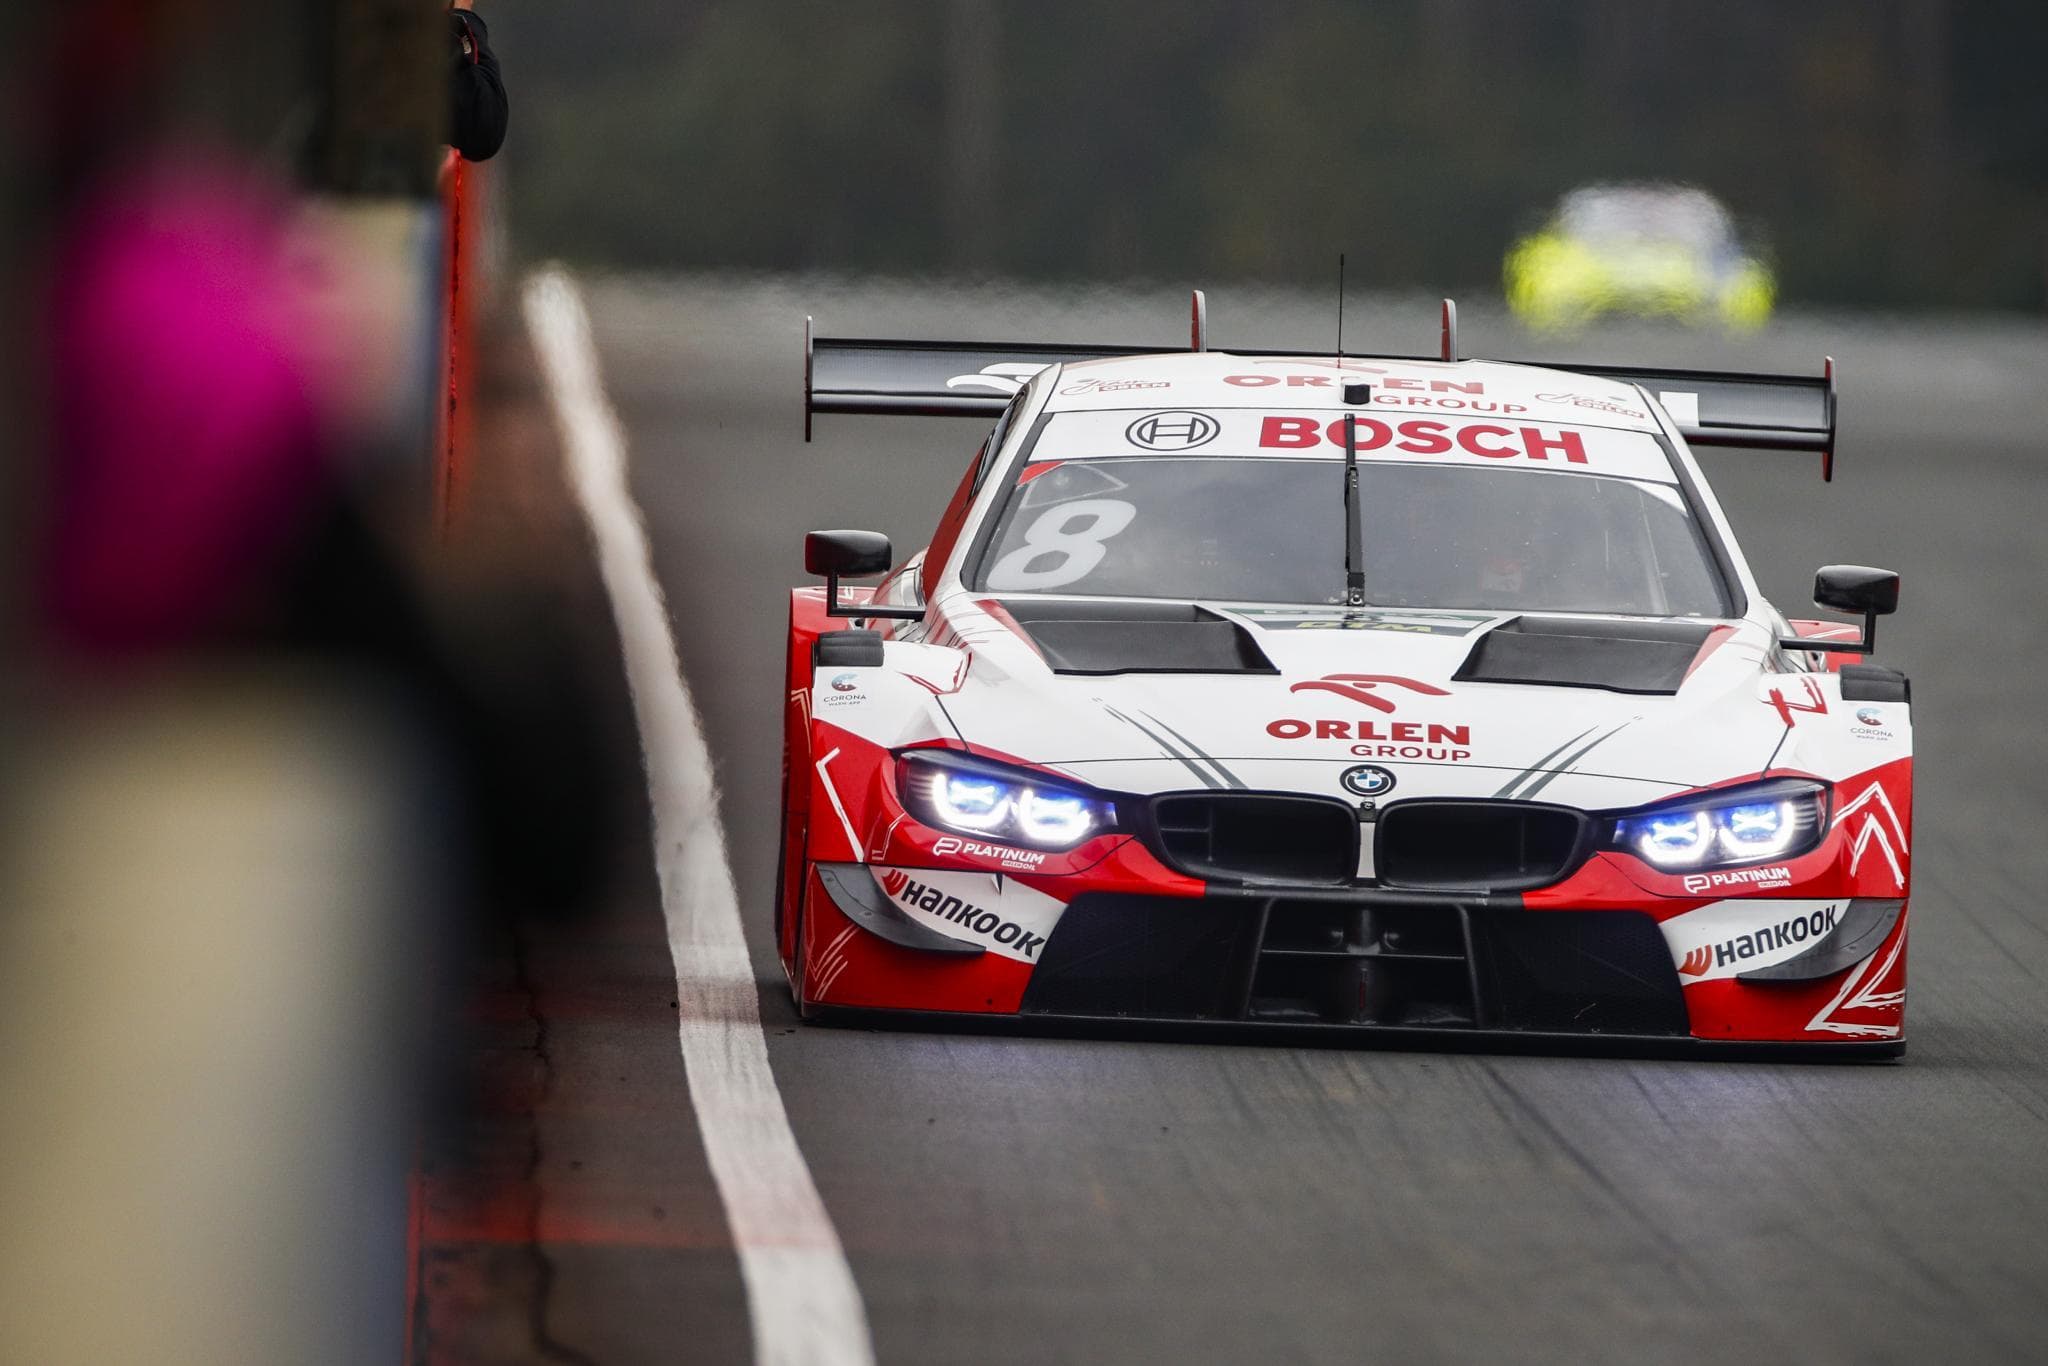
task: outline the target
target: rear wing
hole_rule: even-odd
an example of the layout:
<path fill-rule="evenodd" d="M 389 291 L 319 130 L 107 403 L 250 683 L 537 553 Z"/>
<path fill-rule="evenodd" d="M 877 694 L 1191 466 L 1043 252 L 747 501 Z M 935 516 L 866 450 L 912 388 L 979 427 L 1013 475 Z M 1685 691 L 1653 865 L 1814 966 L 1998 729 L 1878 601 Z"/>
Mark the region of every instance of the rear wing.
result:
<path fill-rule="evenodd" d="M 805 440 L 810 441 L 813 413 L 852 413 L 995 418 L 1033 375 L 1049 365 L 1162 352 L 1159 346 L 1077 345 L 821 338 L 813 335 L 811 318 L 805 318 Z M 1831 356 L 1818 377 L 1537 362 L 1521 362 L 1639 386 L 1657 399 L 1691 445 L 1819 453 L 1823 479 L 1831 482 L 1837 423 L 1836 370 Z M 1455 314 L 1448 312 L 1443 357 L 1346 353 L 1348 359 L 1401 361 L 1451 359 L 1455 353 Z M 1205 349 L 1206 311 L 1198 294 L 1194 311 L 1194 350 Z M 1253 357 L 1298 356 L 1305 351 L 1240 349 L 1231 354 Z"/>
<path fill-rule="evenodd" d="M 1820 377 L 1569 364 L 1553 367 L 1639 386 L 1659 401 L 1691 445 L 1820 453 L 1823 481 L 1832 481 L 1838 406 L 1835 360 L 1826 356 Z"/>

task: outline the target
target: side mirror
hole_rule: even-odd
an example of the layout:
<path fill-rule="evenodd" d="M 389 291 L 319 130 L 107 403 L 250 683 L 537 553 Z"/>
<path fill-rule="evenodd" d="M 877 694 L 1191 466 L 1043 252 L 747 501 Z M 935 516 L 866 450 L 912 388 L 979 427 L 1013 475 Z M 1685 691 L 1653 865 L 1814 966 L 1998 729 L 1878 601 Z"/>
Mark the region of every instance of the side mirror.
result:
<path fill-rule="evenodd" d="M 1895 572 L 1863 566 L 1831 565 L 1818 570 L 1815 578 L 1814 599 L 1816 605 L 1834 610 L 1861 614 L 1864 618 L 1864 629 L 1861 641 L 1848 643 L 1833 641 L 1788 640 L 1780 642 L 1785 648 L 1868 655 L 1874 653 L 1876 617 L 1895 613 L 1898 603 L 1900 577 Z"/>
<path fill-rule="evenodd" d="M 859 530 L 826 530 L 807 533 L 804 543 L 805 572 L 814 575 L 833 577 L 862 577 L 886 572 L 892 563 L 892 548 L 889 538 L 881 533 Z"/>
<path fill-rule="evenodd" d="M 826 530 L 807 533 L 804 544 L 805 571 L 826 578 L 828 617 L 920 619 L 926 614 L 922 608 L 873 605 L 845 606 L 840 603 L 838 580 L 842 577 L 863 577 L 887 572 L 892 562 L 892 548 L 888 536 L 876 532 L 860 530 Z"/>
<path fill-rule="evenodd" d="M 1900 583 L 1899 575 L 1890 571 L 1862 566 L 1832 565 L 1819 570 L 1815 577 L 1814 600 L 1818 606 L 1859 614 L 1886 615 L 1896 612 Z"/>

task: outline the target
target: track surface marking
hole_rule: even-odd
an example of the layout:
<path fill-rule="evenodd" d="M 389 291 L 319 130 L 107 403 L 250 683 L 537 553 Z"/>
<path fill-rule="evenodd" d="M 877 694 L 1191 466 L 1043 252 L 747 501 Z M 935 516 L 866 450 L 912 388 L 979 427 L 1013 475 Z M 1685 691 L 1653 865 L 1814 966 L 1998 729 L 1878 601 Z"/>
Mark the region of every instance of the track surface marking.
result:
<path fill-rule="evenodd" d="M 626 485 L 625 443 L 616 413 L 604 393 L 584 305 L 572 279 L 552 268 L 535 275 L 524 292 L 524 311 L 557 419 L 570 484 L 592 533 L 601 575 L 615 615 L 645 763 L 654 826 L 657 872 L 678 988 L 679 1037 L 693 1103 L 746 1288 L 757 1362 L 866 1366 L 874 1357 L 865 1311 L 839 1240 L 796 1141 L 771 1070 L 703 730 L 680 670 L 663 598 L 651 568 L 646 532 Z"/>

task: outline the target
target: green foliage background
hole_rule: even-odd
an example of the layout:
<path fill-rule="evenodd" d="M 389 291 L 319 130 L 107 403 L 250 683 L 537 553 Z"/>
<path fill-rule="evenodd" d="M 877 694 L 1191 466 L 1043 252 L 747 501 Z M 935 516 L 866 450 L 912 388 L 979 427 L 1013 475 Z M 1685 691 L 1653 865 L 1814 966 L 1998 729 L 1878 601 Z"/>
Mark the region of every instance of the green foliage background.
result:
<path fill-rule="evenodd" d="M 1189 0 L 1171 4 L 898 0 L 535 6 L 487 0 L 516 108 L 509 183 L 522 247 L 594 264 L 685 269 L 813 269 L 1061 278 L 1324 281 L 1340 249 L 1363 286 L 1491 290 L 1506 246 L 1576 183 L 1645 178 L 1696 182 L 1720 196 L 1772 250 L 1788 297 L 1809 302 L 2041 309 L 2048 293 L 2048 4 L 2035 0 Z"/>

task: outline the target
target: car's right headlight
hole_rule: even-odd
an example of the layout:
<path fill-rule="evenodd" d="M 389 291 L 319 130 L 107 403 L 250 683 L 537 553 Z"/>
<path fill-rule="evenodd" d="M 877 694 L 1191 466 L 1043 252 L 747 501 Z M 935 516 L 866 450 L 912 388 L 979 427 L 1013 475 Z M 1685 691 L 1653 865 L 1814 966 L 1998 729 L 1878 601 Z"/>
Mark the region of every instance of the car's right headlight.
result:
<path fill-rule="evenodd" d="M 1686 798 L 1615 816 L 1605 846 L 1633 854 L 1661 870 L 1684 871 L 1794 858 L 1815 848 L 1826 833 L 1827 785 L 1814 781 L 1779 779 Z"/>
<path fill-rule="evenodd" d="M 1115 807 L 1105 797 L 1080 786 L 1067 784 L 1048 775 L 942 749 L 917 749 L 897 756 L 897 789 L 905 805 L 921 822 L 938 829 L 1046 850 L 1069 849 L 1115 826 Z"/>

